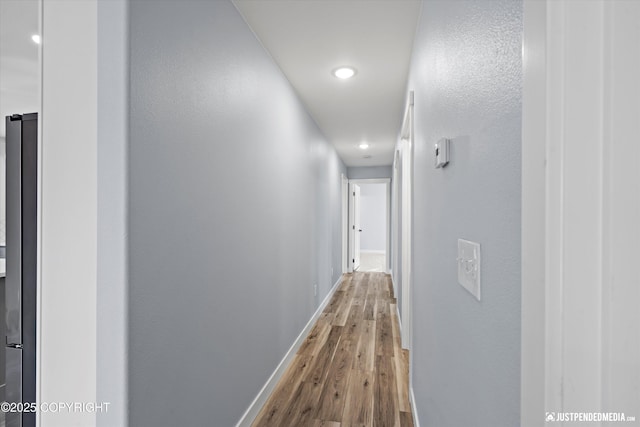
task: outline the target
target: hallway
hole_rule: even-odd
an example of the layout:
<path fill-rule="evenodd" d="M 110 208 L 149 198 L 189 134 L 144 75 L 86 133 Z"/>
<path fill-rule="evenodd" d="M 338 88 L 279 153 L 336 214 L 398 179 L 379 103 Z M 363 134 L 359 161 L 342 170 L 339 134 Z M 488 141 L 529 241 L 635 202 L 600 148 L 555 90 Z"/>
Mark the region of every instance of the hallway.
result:
<path fill-rule="evenodd" d="M 413 426 L 408 393 L 408 351 L 401 348 L 396 306 L 390 277 L 382 273 L 356 273 L 344 275 L 338 289 L 298 351 L 279 383 L 253 424 L 254 427 L 271 426 L 396 426 Z"/>
<path fill-rule="evenodd" d="M 614 0 L 302 0 L 81 0 L 0 0 L 0 114 L 39 114 L 37 172 L 29 181 L 37 187 L 37 227 L 7 227 L 37 235 L 36 286 L 36 369 L 22 370 L 36 390 L 35 402 L 108 403 L 109 411 L 39 411 L 38 424 L 45 427 L 294 426 L 543 427 L 548 415 L 625 413 L 640 427 L 640 251 L 640 143 L 640 48 L 640 1 Z M 384 224 L 372 225 L 355 214 L 363 209 L 357 188 L 374 183 L 385 185 L 384 204 Z M 6 105 L 14 89 L 32 88 L 34 105 Z M 25 264 L 9 257 L 7 282 L 22 277 Z M 373 272 L 364 252 L 385 254 L 384 265 Z M 0 126 L 0 162 L 11 143 Z M 6 212 L 24 214 L 22 197 Z M 31 13 L 5 10 L 32 2 Z M 25 349 L 23 340 L 7 341 L 13 350 Z M 382 231 L 369 245 L 367 231 Z"/>

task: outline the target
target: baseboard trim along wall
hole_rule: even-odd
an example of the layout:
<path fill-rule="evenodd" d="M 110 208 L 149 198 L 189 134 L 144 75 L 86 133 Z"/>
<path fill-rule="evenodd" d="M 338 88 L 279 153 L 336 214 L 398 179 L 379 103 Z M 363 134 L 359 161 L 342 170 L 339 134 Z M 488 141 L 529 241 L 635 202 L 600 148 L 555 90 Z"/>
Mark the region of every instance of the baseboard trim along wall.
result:
<path fill-rule="evenodd" d="M 236 425 L 236 427 L 250 427 L 285 372 L 287 368 L 292 361 L 297 351 L 303 343 L 315 323 L 337 289 L 343 278 L 342 275 L 333 286 L 328 293 L 290 348 L 260 391 Z"/>
<path fill-rule="evenodd" d="M 399 328 L 400 332 L 402 329 L 402 323 L 399 308 L 398 304 L 396 302 L 396 311 Z M 403 346 L 403 348 L 407 348 L 405 347 Z M 393 279 L 392 282 L 393 284 Z M 401 344 L 403 344 L 402 342 Z M 395 292 L 395 289 L 394 290 Z"/>
<path fill-rule="evenodd" d="M 411 380 L 409 380 L 409 395 L 412 413 L 414 421 L 414 427 L 420 427 L 420 425 L 416 406 L 414 392 L 413 388 L 411 385 Z M 400 333 L 402 330 L 402 325 L 400 313 L 398 305 L 396 303 L 396 311 L 399 328 Z M 395 292 L 395 284 L 393 280 L 393 276 L 390 274 L 393 287 Z M 409 366 L 409 375 L 413 374 L 412 373 L 412 366 Z"/>
<path fill-rule="evenodd" d="M 414 392 L 413 387 L 410 387 L 409 394 L 410 392 L 410 401 L 411 407 L 414 423 L 414 427 L 420 427 L 420 424 L 417 410 L 415 400 Z"/>
<path fill-rule="evenodd" d="M 384 250 L 363 250 L 361 249 L 360 253 L 371 254 L 384 254 L 387 252 Z"/>

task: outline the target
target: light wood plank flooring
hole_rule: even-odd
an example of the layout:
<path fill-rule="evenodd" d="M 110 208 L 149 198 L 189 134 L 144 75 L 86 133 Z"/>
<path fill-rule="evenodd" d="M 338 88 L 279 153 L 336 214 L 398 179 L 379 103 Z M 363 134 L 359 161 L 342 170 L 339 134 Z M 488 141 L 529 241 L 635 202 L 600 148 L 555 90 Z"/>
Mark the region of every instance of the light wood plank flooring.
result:
<path fill-rule="evenodd" d="M 344 274 L 341 284 L 303 344 L 253 424 L 254 427 L 272 426 L 279 427 L 289 426 L 336 427 L 366 426 L 395 427 L 414 426 L 408 395 L 408 351 L 401 348 L 395 299 L 390 278 L 382 272 Z"/>

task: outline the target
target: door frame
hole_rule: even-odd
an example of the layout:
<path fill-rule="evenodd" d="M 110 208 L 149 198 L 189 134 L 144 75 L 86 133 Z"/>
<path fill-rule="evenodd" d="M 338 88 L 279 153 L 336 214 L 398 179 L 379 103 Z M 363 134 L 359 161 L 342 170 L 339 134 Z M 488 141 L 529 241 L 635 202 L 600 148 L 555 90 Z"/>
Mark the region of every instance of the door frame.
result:
<path fill-rule="evenodd" d="M 386 227 L 385 234 L 385 274 L 390 272 L 389 263 L 390 265 L 391 223 L 391 178 L 370 178 L 366 179 L 348 179 L 348 211 L 349 219 L 345 231 L 348 238 L 348 249 L 346 261 L 348 267 L 346 272 L 353 272 L 352 262 L 354 245 L 351 231 L 353 223 L 352 212 L 353 214 L 353 198 L 351 188 L 352 184 L 385 184 L 386 200 L 386 219 L 385 223 Z"/>
<path fill-rule="evenodd" d="M 544 165 L 546 161 L 547 106 L 546 37 L 547 30 L 546 13 L 547 6 L 544 1 L 524 1 L 523 10 L 523 100 L 522 123 L 522 180 L 521 257 L 522 261 L 521 284 L 521 423 L 529 425 L 543 425 L 542 418 L 545 412 L 545 376 L 546 342 L 550 338 L 545 330 L 546 242 L 546 174 Z"/>
<path fill-rule="evenodd" d="M 349 182 L 349 225 L 348 229 L 349 233 L 349 244 L 351 249 L 349 253 L 349 260 L 348 260 L 351 271 L 356 271 L 360 264 L 360 255 L 356 251 L 356 246 L 361 250 L 361 244 L 356 245 L 356 205 L 356 186 L 358 186 L 358 194 L 360 191 L 359 184 Z M 360 218 L 358 218 L 358 230 L 360 230 Z M 356 257 L 358 261 L 356 268 Z M 361 238 L 357 237 L 361 240 Z"/>
<path fill-rule="evenodd" d="M 349 257 L 349 232 L 348 228 L 349 226 L 349 180 L 343 172 L 341 175 L 341 209 L 342 223 L 341 227 L 342 233 L 341 266 L 343 274 L 349 272 L 349 265 L 348 261 Z"/>
<path fill-rule="evenodd" d="M 522 204 L 521 425 L 543 426 L 546 411 L 564 411 L 579 407 L 598 412 L 614 407 L 623 413 L 628 410 L 618 402 L 620 395 L 638 395 L 636 384 L 621 379 L 634 378 L 627 370 L 637 360 L 638 348 L 628 337 L 638 337 L 636 313 L 637 300 L 624 297 L 637 296 L 634 279 L 638 278 L 633 241 L 638 234 L 637 217 L 630 213 L 640 211 L 640 199 L 633 161 L 638 158 L 637 145 L 629 142 L 638 134 L 634 120 L 640 107 L 634 95 L 638 89 L 636 76 L 640 67 L 640 54 L 629 49 L 637 33 L 638 4 L 601 1 L 583 2 L 525 0 L 524 7 L 522 150 Z"/>
<path fill-rule="evenodd" d="M 395 149 L 400 153 L 396 160 L 401 162 L 402 166 L 401 174 L 398 185 L 401 195 L 401 201 L 398 207 L 401 220 L 400 240 L 398 243 L 401 249 L 401 284 L 402 294 L 401 330 L 402 346 L 407 349 L 412 350 L 412 231 L 413 209 L 412 205 L 413 195 L 413 158 L 414 136 L 414 92 L 410 90 L 401 130 L 400 140 Z M 412 351 L 410 351 L 410 369 L 412 365 Z M 410 374 L 410 386 L 412 380 Z"/>

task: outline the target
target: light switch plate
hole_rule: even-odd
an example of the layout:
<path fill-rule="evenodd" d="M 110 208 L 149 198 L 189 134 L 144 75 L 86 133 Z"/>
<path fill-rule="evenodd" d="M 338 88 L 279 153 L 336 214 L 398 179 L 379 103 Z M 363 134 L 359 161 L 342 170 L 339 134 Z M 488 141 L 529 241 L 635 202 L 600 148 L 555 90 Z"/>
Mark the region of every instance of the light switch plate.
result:
<path fill-rule="evenodd" d="M 478 243 L 462 239 L 458 239 L 458 255 L 457 259 L 458 267 L 458 282 L 461 285 L 480 301 L 481 299 L 481 255 L 480 244 Z"/>

